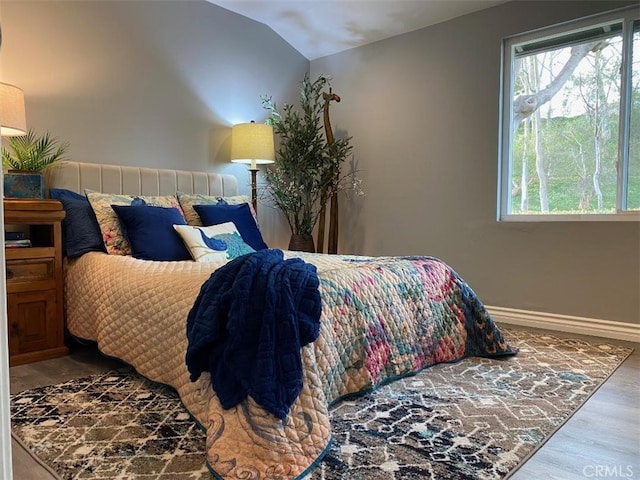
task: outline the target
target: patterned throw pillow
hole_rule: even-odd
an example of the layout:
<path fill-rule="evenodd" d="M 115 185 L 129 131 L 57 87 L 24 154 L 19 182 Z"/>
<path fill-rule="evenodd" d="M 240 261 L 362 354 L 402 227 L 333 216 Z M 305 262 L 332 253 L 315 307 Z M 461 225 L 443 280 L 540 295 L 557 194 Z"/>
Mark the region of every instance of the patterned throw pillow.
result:
<path fill-rule="evenodd" d="M 236 228 L 232 222 L 228 222 L 222 224 L 205 227 L 193 226 L 174 225 L 173 227 L 178 233 L 189 250 L 193 259 L 198 262 L 226 261 L 246 254 L 255 252 L 255 250 L 245 243 Z"/>
<path fill-rule="evenodd" d="M 220 196 L 209 196 L 201 194 L 188 194 L 177 191 L 176 195 L 184 214 L 188 225 L 201 226 L 203 225 L 200 218 L 193 208 L 193 205 L 237 205 L 245 203 L 249 204 L 250 209 L 255 220 L 256 213 L 249 197 L 245 195 L 230 196 L 226 197 Z"/>
<path fill-rule="evenodd" d="M 105 246 L 108 254 L 121 255 L 131 255 L 131 248 L 123 233 L 120 223 L 116 214 L 111 205 L 121 205 L 125 206 L 130 205 L 137 206 L 144 205 L 176 208 L 184 216 L 176 196 L 138 196 L 101 193 L 86 189 L 85 192 L 87 198 L 93 209 L 97 219 Z"/>

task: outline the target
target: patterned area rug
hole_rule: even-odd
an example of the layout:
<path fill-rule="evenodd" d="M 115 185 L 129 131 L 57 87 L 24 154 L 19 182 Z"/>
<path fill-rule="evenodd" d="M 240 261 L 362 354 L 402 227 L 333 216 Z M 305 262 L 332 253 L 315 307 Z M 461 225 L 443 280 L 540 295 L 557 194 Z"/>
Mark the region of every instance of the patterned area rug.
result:
<path fill-rule="evenodd" d="M 337 404 L 332 413 L 333 445 L 325 458 L 304 480 L 504 479 L 586 401 L 631 352 L 630 348 L 565 339 L 503 328 L 505 335 L 511 343 L 520 347 L 519 355 L 499 360 L 472 358 L 453 364 L 440 365 L 382 387 L 372 393 Z M 64 479 L 212 479 L 204 463 L 205 435 L 191 418 L 170 388 L 149 382 L 128 368 L 12 395 L 11 409 L 13 433 L 43 462 Z"/>

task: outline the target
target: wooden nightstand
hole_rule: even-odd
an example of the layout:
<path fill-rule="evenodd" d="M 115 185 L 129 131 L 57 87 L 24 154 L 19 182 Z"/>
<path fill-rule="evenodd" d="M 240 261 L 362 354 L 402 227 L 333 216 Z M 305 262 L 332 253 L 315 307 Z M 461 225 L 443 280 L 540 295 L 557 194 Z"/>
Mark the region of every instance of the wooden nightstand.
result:
<path fill-rule="evenodd" d="M 13 248 L 5 247 L 10 366 L 38 361 L 66 355 L 69 351 L 64 344 L 63 290 L 61 241 L 61 222 L 65 215 L 62 204 L 56 200 L 26 200 L 5 199 L 3 203 L 5 228 L 13 226 L 25 231 L 25 237 L 30 239 L 32 246 Z"/>

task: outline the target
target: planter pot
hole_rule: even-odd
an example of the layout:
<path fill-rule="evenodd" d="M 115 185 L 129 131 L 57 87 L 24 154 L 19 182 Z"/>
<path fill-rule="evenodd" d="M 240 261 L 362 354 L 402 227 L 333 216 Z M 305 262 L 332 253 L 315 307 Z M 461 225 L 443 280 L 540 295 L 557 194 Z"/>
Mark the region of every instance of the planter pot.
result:
<path fill-rule="evenodd" d="M 292 234 L 290 240 L 288 248 L 289 250 L 300 251 L 304 252 L 315 253 L 315 247 L 313 237 L 314 236 L 308 235 Z"/>
<path fill-rule="evenodd" d="M 36 198 L 41 199 L 45 197 L 44 178 L 43 174 L 39 172 L 15 170 L 10 170 L 4 174 L 4 198 Z"/>

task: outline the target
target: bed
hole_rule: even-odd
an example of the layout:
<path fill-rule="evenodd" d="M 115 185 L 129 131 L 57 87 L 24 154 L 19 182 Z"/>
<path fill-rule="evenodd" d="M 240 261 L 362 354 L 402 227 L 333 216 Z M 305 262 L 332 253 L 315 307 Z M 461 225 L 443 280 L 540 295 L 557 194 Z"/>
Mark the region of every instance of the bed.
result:
<path fill-rule="evenodd" d="M 189 346 L 186 331 L 187 319 L 215 272 L 227 268 L 231 261 L 217 257 L 204 261 L 155 261 L 99 251 L 88 251 L 64 260 L 66 329 L 77 338 L 95 341 L 102 353 L 124 360 L 149 379 L 175 387 L 184 405 L 207 432 L 207 462 L 213 474 L 220 478 L 301 478 L 314 468 L 331 443 L 330 407 L 342 399 L 440 362 L 451 362 L 472 355 L 495 356 L 515 354 L 473 291 L 449 265 L 433 257 L 376 257 L 312 254 L 284 251 L 283 259 L 296 259 L 316 267 L 321 308 L 317 338 L 299 350 L 303 386 L 285 416 L 277 417 L 249 396 L 232 408 L 223 408 L 213 388 L 210 373 L 204 372 L 193 382 L 185 360 Z M 237 179 L 226 175 L 69 162 L 60 162 L 47 172 L 47 187 L 81 193 L 89 191 L 136 196 L 170 196 L 180 192 L 196 195 L 231 198 L 237 195 Z M 259 251 L 235 259 L 257 258 Z"/>

